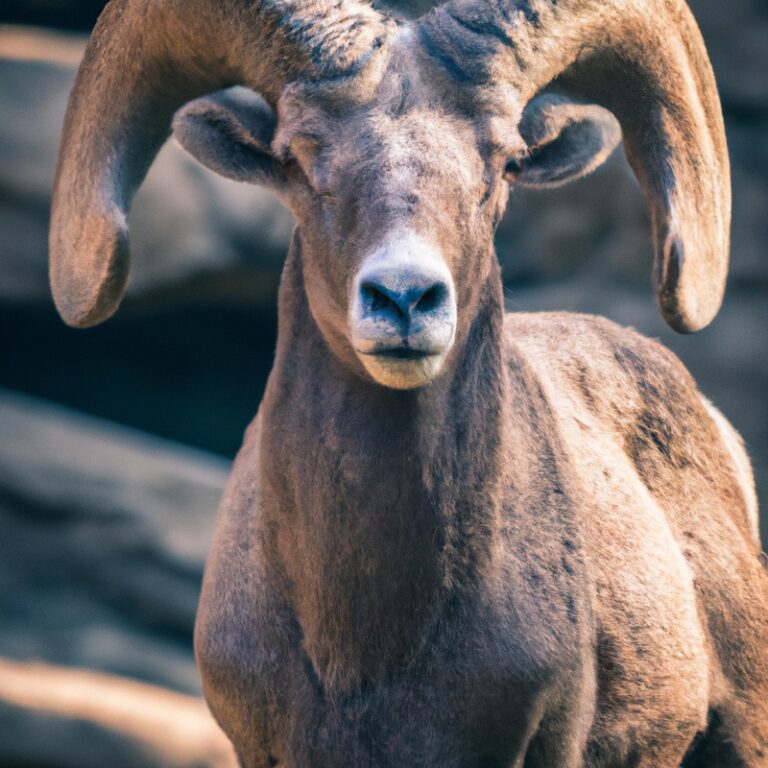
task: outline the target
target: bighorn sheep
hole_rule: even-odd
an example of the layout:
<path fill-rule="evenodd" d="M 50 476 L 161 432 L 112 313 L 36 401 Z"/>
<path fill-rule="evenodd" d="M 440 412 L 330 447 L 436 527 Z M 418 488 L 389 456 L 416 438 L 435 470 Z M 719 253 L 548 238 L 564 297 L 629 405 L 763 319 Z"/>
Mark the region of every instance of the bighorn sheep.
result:
<path fill-rule="evenodd" d="M 229 177 L 271 185 L 299 219 L 279 291 L 279 346 L 264 400 L 239 455 L 222 507 L 199 610 L 195 645 L 209 704 L 247 767 L 515 766 L 519 768 L 768 766 L 768 576 L 761 563 L 750 469 L 738 436 L 701 396 L 683 366 L 660 345 L 599 318 L 562 314 L 504 314 L 501 281 L 491 241 L 511 184 L 553 186 L 588 171 L 604 159 L 623 133 L 627 155 L 650 203 L 656 256 L 654 280 L 663 317 L 678 331 L 696 331 L 718 312 L 726 277 L 730 210 L 729 170 L 719 101 L 701 36 L 683 0 L 454 0 L 414 22 L 394 22 L 358 0 L 112 0 L 95 31 L 70 100 L 60 157 L 51 230 L 51 279 L 59 311 L 69 324 L 88 327 L 108 317 L 118 305 L 128 273 L 127 207 L 180 107 L 174 126 L 180 142 L 204 163 Z M 596 107 L 540 93 L 555 79 Z M 266 100 L 229 93 L 203 95 L 240 82 Z"/>

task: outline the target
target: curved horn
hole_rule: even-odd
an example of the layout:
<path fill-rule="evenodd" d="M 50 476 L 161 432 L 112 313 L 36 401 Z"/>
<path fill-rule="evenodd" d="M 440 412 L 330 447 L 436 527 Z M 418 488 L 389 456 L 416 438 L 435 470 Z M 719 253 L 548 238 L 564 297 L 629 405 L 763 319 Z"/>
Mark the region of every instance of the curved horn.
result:
<path fill-rule="evenodd" d="M 455 77 L 474 83 L 504 82 L 520 95 L 523 106 L 535 93 L 559 76 L 577 92 L 614 112 L 622 127 L 627 157 L 646 194 L 652 218 L 655 251 L 654 282 L 661 311 L 669 325 L 681 333 L 700 330 L 714 318 L 722 302 L 728 266 L 731 195 L 729 166 L 722 115 L 713 74 L 699 29 L 684 0 L 453 0 L 422 21 L 422 33 L 427 44 Z"/>
<path fill-rule="evenodd" d="M 294 79 L 324 80 L 349 77 L 360 71 L 386 38 L 385 20 L 360 0 L 112 0 L 100 17 L 87 48 L 68 104 L 55 182 L 50 235 L 50 277 L 56 304 L 64 320 L 72 326 L 89 327 L 109 317 L 117 308 L 127 281 L 129 257 L 126 217 L 133 196 L 167 135 L 174 111 L 183 104 L 202 94 L 240 83 L 253 88 L 274 105 L 284 85 Z"/>

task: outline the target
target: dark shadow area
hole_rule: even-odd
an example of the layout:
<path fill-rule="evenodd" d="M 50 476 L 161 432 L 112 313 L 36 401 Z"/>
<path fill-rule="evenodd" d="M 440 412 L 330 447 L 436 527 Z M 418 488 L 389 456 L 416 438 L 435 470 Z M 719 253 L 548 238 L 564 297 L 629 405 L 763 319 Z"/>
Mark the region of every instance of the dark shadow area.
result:
<path fill-rule="evenodd" d="M 70 0 L 5 0 L 0 11 L 0 23 L 7 23 L 48 26 L 71 30 L 86 31 L 90 30 L 98 17 L 105 4 L 105 0 L 78 0 L 74 2 Z"/>
<path fill-rule="evenodd" d="M 272 362 L 276 333 L 276 308 L 262 305 L 252 309 L 245 306 L 195 303 L 188 306 L 175 305 L 172 309 L 119 314 L 102 326 L 86 331 L 69 329 L 51 308 L 0 305 L 0 386 L 21 391 L 165 437 L 231 457 L 239 448 L 244 430 L 256 413 Z"/>

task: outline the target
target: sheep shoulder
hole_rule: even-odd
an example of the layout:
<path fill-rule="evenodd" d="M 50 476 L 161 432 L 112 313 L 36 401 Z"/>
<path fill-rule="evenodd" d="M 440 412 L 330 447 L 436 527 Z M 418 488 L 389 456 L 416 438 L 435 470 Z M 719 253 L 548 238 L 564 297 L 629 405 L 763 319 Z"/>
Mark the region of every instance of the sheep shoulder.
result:
<path fill-rule="evenodd" d="M 752 473 L 740 436 L 724 417 L 699 391 L 695 381 L 678 358 L 659 342 L 603 318 L 573 313 L 514 313 L 506 316 L 507 343 L 518 347 L 547 392 L 570 453 L 578 457 L 581 445 L 600 444 L 607 454 L 603 458 L 607 475 L 620 466 L 636 475 L 647 493 L 667 510 L 672 522 L 685 527 L 686 514 L 693 514 L 692 497 L 701 502 L 694 521 L 700 531 L 710 517 L 733 528 L 735 537 L 750 539 L 757 550 L 756 518 L 757 514 Z"/>

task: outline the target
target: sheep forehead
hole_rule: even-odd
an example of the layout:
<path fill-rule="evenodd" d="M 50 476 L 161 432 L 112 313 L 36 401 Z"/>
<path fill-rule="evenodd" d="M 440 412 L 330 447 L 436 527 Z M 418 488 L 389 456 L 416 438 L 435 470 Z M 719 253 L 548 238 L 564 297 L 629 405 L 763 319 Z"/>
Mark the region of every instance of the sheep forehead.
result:
<path fill-rule="evenodd" d="M 425 151 L 440 157 L 435 160 L 467 168 L 477 156 L 477 141 L 474 131 L 454 116 L 430 108 L 417 108 L 396 119 L 388 119 L 382 127 L 382 135 L 386 144 L 391 162 L 410 162 L 414 156 L 423 156 Z"/>
<path fill-rule="evenodd" d="M 354 170 L 355 166 L 366 171 L 375 169 L 377 180 L 391 188 L 407 189 L 436 184 L 448 189 L 471 191 L 481 182 L 484 167 L 476 134 L 472 126 L 453 115 L 428 107 L 417 107 L 395 116 L 374 112 L 361 127 L 357 125 L 349 142 L 356 150 L 354 157 L 346 151 L 347 141 L 340 144 L 338 154 L 338 170 L 343 173 L 346 166 Z"/>
<path fill-rule="evenodd" d="M 377 85 L 363 102 L 345 102 L 337 100 L 333 91 L 314 90 L 306 96 L 298 89 L 286 102 L 290 106 L 282 111 L 284 135 L 311 135 L 317 139 L 318 161 L 325 169 L 332 189 L 356 187 L 356 194 L 381 192 L 391 195 L 419 191 L 434 193 L 440 190 L 469 199 L 483 185 L 485 176 L 485 121 L 475 113 L 470 115 L 455 107 L 455 93 L 447 92 L 422 71 L 422 63 L 412 49 L 402 48 L 382 73 Z M 410 34 L 406 27 L 402 40 Z"/>

